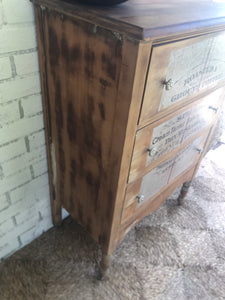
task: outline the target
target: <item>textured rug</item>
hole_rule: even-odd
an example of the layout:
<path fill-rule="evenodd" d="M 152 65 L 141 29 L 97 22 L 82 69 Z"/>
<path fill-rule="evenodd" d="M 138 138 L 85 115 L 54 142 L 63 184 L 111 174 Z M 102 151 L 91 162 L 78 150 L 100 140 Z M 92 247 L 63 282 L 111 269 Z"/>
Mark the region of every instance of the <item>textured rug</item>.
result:
<path fill-rule="evenodd" d="M 101 256 L 99 248 L 71 218 L 66 219 L 61 228 L 54 228 L 45 233 L 39 238 L 0 264 L 0 300 L 32 299 L 99 300 L 139 299 L 143 300 L 196 299 L 225 299 L 225 164 L 221 158 L 225 152 L 225 144 L 221 146 L 210 152 L 203 161 L 198 173 L 190 189 L 183 206 L 179 207 L 176 201 L 179 191 L 175 191 L 161 208 L 144 219 L 131 231 L 114 253 L 112 259 L 112 265 L 104 281 L 96 281 L 95 276 L 95 267 Z"/>

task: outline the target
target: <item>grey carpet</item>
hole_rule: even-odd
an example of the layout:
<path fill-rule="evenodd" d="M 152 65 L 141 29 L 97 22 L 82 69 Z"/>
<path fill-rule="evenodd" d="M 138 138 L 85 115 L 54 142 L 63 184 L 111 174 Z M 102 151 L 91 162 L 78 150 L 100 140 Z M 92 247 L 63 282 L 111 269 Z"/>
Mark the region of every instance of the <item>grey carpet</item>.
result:
<path fill-rule="evenodd" d="M 54 228 L 45 233 L 39 238 L 0 264 L 0 300 L 32 299 L 99 300 L 139 299 L 143 300 L 196 299 L 225 299 L 225 174 L 225 166 L 221 164 L 217 151 L 225 154 L 225 145 L 222 145 L 205 158 L 182 207 L 177 206 L 176 200 L 179 190 L 175 191 L 160 209 L 144 219 L 131 231 L 114 253 L 112 259 L 112 265 L 104 281 L 100 282 L 95 279 L 95 267 L 101 256 L 99 248 L 72 219 L 68 218 L 60 228 Z"/>

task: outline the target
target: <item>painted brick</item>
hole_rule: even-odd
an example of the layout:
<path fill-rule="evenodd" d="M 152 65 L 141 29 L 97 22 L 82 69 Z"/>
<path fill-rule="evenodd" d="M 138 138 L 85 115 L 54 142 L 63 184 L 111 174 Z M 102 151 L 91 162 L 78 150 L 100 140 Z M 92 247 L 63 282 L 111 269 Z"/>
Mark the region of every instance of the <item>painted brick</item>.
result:
<path fill-rule="evenodd" d="M 11 28 L 7 27 L 3 27 L 0 31 L 0 54 L 17 51 L 32 49 L 36 48 L 37 46 L 36 36 L 35 25 L 29 25 L 31 26 L 13 27 Z"/>
<path fill-rule="evenodd" d="M 1 195 L 8 191 L 9 191 L 31 180 L 31 177 L 30 170 L 26 168 L 26 169 L 23 170 L 17 173 L 12 176 L 5 178 L 4 179 L 0 181 L 0 193 Z"/>
<path fill-rule="evenodd" d="M 42 105 L 42 98 L 40 93 L 39 95 L 35 95 L 25 98 L 21 100 L 21 104 L 23 109 L 24 115 L 24 117 L 29 117 L 38 113 L 42 111 L 43 110 Z"/>
<path fill-rule="evenodd" d="M 17 215 L 15 216 L 16 220 L 16 223 L 19 225 L 23 224 L 25 222 L 29 222 L 31 219 L 36 220 L 38 221 L 39 217 L 38 210 L 34 203 L 34 205 L 30 207 L 27 207 L 30 204 L 27 204 L 26 208 Z"/>
<path fill-rule="evenodd" d="M 36 238 L 38 237 L 36 236 L 35 231 L 36 227 L 34 227 L 30 229 L 24 233 L 20 235 L 20 239 L 24 247 L 25 244 L 26 245 Z"/>
<path fill-rule="evenodd" d="M 35 192 L 35 199 L 39 202 L 43 200 L 43 198 L 46 203 L 50 203 L 50 197 L 49 186 L 47 183 L 45 186 L 41 187 L 37 190 Z"/>
<path fill-rule="evenodd" d="M 42 115 L 38 115 L 33 117 L 29 119 L 20 119 L 19 121 L 12 124 L 8 125 L 1 129 L 0 130 L 0 140 L 2 144 L 4 144 L 11 141 L 12 140 L 23 137 L 31 133 L 39 130 L 43 128 L 44 124 L 43 123 L 43 117 Z"/>
<path fill-rule="evenodd" d="M 7 79 L 12 77 L 12 73 L 10 59 L 7 57 L 2 57 L 4 58 L 0 58 L 0 80 Z M 0 21 L 1 23 L 1 19 Z"/>
<path fill-rule="evenodd" d="M 14 55 L 14 60 L 16 68 L 16 71 L 17 75 L 24 75 L 35 72 L 39 71 L 38 55 L 37 50 L 36 52 L 26 53 L 24 54 Z"/>
<path fill-rule="evenodd" d="M 18 78 L 5 82 L 1 82 L 0 85 L 0 104 L 3 103 L 16 99 L 28 96 L 34 94 L 40 93 L 41 89 L 40 82 L 40 78 L 39 74 L 34 74 L 27 77 L 22 78 Z"/>
<path fill-rule="evenodd" d="M 32 228 L 34 228 L 38 222 L 37 218 L 33 219 L 32 219 L 26 222 L 26 221 L 19 226 L 15 226 L 8 231 L 6 235 L 3 236 L 0 240 L 0 246 L 2 243 L 2 245 L 6 243 L 11 240 L 15 239 L 16 238 L 22 234 L 26 232 Z"/>
<path fill-rule="evenodd" d="M 26 153 L 26 161 L 28 164 L 35 163 L 36 163 L 44 159 L 46 160 L 47 158 L 46 149 L 45 145 L 38 148 L 34 149 L 29 153 Z"/>
<path fill-rule="evenodd" d="M 20 118 L 20 114 L 18 106 L 18 101 L 14 101 L 6 105 L 0 105 L 0 128 L 1 128 L 8 124 L 19 120 Z"/>
<path fill-rule="evenodd" d="M 33 22 L 34 20 L 33 6 L 32 5 L 28 0 L 2 0 L 3 7 L 4 11 L 5 18 L 7 23 L 9 24 L 18 23 L 29 22 Z"/>
<path fill-rule="evenodd" d="M 45 134 L 43 129 L 42 131 L 29 135 L 28 137 L 30 148 L 31 151 L 36 148 L 40 146 L 45 144 Z"/>
<path fill-rule="evenodd" d="M 32 165 L 34 173 L 34 176 L 37 177 L 47 172 L 48 170 L 47 164 L 47 160 L 45 159 L 41 161 L 39 161 L 39 162 Z"/>
<path fill-rule="evenodd" d="M 23 138 L 18 140 L 17 140 L 14 142 L 7 144 L 4 146 L 0 147 L 0 163 L 1 163 L 19 155 L 20 155 L 26 151 L 26 147 L 24 139 Z"/>
<path fill-rule="evenodd" d="M 2 238 L 4 236 L 14 228 L 15 226 L 13 222 L 12 218 L 9 218 L 9 219 L 1 221 L 0 226 L 0 243 Z"/>
<path fill-rule="evenodd" d="M 46 160 L 46 152 L 45 147 L 41 147 L 37 149 L 30 153 L 25 153 L 22 155 L 13 159 L 2 163 L 1 165 L 3 170 L 4 176 L 9 176 L 20 170 L 24 169 L 25 167 L 29 167 L 32 163 L 36 163 L 37 164 L 41 161 Z"/>
<path fill-rule="evenodd" d="M 20 238 L 23 245 L 25 245 L 29 243 L 34 239 L 38 237 L 44 232 L 46 231 L 53 226 L 51 219 L 49 215 L 47 215 L 45 219 L 44 219 L 40 222 L 35 227 L 24 233 L 20 235 Z"/>
<path fill-rule="evenodd" d="M 3 221 L 4 221 L 11 218 L 11 217 L 16 216 L 16 220 L 17 222 L 17 217 L 21 214 L 23 214 L 32 209 L 35 211 L 35 207 L 36 201 L 33 194 L 30 194 L 32 195 L 26 197 L 20 201 L 12 205 L 5 211 L 0 212 L 0 220 Z M 23 207 L 23 210 L 20 209 Z M 18 223 L 22 223 L 21 221 Z"/>
<path fill-rule="evenodd" d="M 14 240 L 9 240 L 3 244 L 1 246 L 1 239 L 0 242 L 0 258 L 5 258 L 20 248 L 18 247 L 20 246 L 17 238 L 12 239 Z"/>
<path fill-rule="evenodd" d="M 1 28 L 4 22 L 3 15 L 3 10 L 2 3 L 0 0 L 0 28 Z"/>
<path fill-rule="evenodd" d="M 0 212 L 6 209 L 9 205 L 9 204 L 5 195 L 1 195 L 3 196 L 0 196 Z"/>
<path fill-rule="evenodd" d="M 36 178 L 30 182 L 10 192 L 10 196 L 12 204 L 13 204 L 25 198 L 29 198 L 34 192 L 42 188 L 43 186 L 48 185 L 48 174 L 45 174 L 41 176 L 37 178 Z"/>

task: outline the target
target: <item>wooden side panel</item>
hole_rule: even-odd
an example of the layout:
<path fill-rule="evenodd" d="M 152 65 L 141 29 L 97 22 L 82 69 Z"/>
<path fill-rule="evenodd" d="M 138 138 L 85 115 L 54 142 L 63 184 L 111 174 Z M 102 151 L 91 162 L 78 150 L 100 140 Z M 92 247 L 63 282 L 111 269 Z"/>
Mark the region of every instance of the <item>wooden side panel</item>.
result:
<path fill-rule="evenodd" d="M 54 176 L 53 195 L 54 202 L 64 206 L 69 212 L 102 246 L 104 253 L 111 253 L 117 244 L 116 238 L 120 223 L 120 217 L 122 209 L 137 123 L 140 109 L 151 47 L 150 43 L 141 45 L 137 42 L 129 41 L 125 39 L 120 35 L 104 29 L 51 12 L 46 11 L 44 20 L 49 92 L 49 105 L 51 117 L 52 155 L 56 167 Z"/>
<path fill-rule="evenodd" d="M 55 191 L 53 197 L 55 201 L 61 203 L 78 222 L 84 226 L 94 239 L 102 243 L 104 235 L 108 235 L 114 198 L 107 199 L 106 187 L 112 172 L 109 168 L 109 161 L 111 153 L 112 135 L 117 103 L 117 88 L 120 76 L 120 69 L 122 58 L 122 50 L 123 44 L 122 39 L 115 36 L 109 31 L 97 28 L 93 25 L 77 22 L 65 16 L 61 16 L 54 12 L 46 11 L 44 23 L 45 27 L 48 80 L 51 121 L 52 146 L 55 150 L 55 163 L 56 167 L 55 180 Z"/>

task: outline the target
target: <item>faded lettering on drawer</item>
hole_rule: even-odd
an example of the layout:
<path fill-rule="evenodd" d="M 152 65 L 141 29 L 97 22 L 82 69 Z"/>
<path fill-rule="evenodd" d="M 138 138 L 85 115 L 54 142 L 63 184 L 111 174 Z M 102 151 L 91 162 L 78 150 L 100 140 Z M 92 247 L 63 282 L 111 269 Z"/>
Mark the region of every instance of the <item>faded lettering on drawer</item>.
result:
<path fill-rule="evenodd" d="M 166 44 L 153 47 L 150 65 L 139 123 L 140 128 L 145 125 L 158 113 L 163 114 L 165 110 L 171 111 L 174 104 L 177 108 L 183 104 L 192 102 L 192 97 L 209 88 L 216 86 L 220 81 L 225 80 L 225 34 L 216 34 L 207 35 Z"/>
<path fill-rule="evenodd" d="M 187 140 L 192 137 L 203 129 L 210 125 L 214 118 L 220 106 L 221 95 L 223 95 L 223 88 L 217 90 L 203 98 L 203 101 L 198 102 L 195 106 L 193 106 L 182 113 L 171 119 L 161 124 L 153 129 L 152 139 L 148 149 L 149 149 L 149 154 L 147 158 L 146 165 L 147 166 L 151 163 L 159 158 L 163 155 L 173 150 L 183 142 Z"/>
<path fill-rule="evenodd" d="M 165 80 L 172 79 L 173 85 L 169 91 L 164 88 L 161 100 L 159 110 L 164 109 L 173 104 L 197 92 L 199 89 L 200 84 L 202 75 L 206 72 L 213 72 L 213 70 L 209 70 L 205 68 L 205 64 L 207 57 L 211 44 L 211 39 L 207 39 L 202 41 L 181 49 L 173 50 L 171 54 Z"/>
<path fill-rule="evenodd" d="M 147 165 L 159 158 L 159 157 L 175 148 L 181 143 L 183 137 L 186 124 L 188 118 L 191 112 L 190 110 L 189 110 L 173 118 L 154 128 L 151 143 L 149 149 L 149 154 L 147 160 Z"/>
<path fill-rule="evenodd" d="M 222 34 L 212 39 L 211 46 L 208 56 L 207 63 L 205 69 L 209 72 L 205 72 L 202 77 L 200 89 L 204 89 L 213 84 L 225 78 L 225 34 Z"/>

